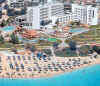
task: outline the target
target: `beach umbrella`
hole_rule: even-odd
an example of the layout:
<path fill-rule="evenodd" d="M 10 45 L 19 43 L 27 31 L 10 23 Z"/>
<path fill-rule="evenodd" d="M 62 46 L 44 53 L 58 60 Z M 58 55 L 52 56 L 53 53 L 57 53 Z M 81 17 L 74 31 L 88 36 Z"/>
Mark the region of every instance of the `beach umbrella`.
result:
<path fill-rule="evenodd" d="M 25 56 L 22 56 L 23 60 L 25 60 Z"/>
<path fill-rule="evenodd" d="M 24 65 L 22 64 L 21 63 L 21 68 L 24 69 Z"/>
<path fill-rule="evenodd" d="M 21 60 L 21 58 L 22 57 L 18 56 L 18 60 Z"/>

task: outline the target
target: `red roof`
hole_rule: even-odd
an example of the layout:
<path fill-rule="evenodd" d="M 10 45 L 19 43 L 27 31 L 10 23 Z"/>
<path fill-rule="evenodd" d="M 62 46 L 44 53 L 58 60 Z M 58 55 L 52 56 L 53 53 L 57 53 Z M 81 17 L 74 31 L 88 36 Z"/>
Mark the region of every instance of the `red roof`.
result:
<path fill-rule="evenodd" d="M 67 26 L 67 27 L 62 28 L 64 29 L 62 30 L 67 31 L 71 28 Z"/>
<path fill-rule="evenodd" d="M 25 30 L 23 34 L 22 35 L 23 37 L 28 38 L 29 38 L 29 39 L 37 36 L 38 35 L 37 31 L 33 30 Z"/>

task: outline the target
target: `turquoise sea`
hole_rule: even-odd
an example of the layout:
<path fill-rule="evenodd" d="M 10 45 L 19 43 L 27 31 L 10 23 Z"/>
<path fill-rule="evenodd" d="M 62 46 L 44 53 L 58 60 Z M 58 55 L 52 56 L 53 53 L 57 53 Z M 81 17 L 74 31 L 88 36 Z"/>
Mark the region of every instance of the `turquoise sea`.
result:
<path fill-rule="evenodd" d="M 13 80 L 7 79 L 0 79 L 0 86 L 100 86 L 100 64 L 98 64 L 96 65 L 82 69 L 74 71 L 70 73 L 67 73 L 60 75 L 49 78 L 45 78 L 33 79 L 17 79 Z"/>

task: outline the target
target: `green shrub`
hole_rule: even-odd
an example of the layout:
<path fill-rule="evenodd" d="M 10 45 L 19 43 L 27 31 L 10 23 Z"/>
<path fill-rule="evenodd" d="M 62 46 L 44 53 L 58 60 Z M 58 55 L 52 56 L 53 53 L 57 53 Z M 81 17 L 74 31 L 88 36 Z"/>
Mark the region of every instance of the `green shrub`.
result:
<path fill-rule="evenodd" d="M 43 52 L 47 54 L 48 56 L 52 56 L 52 53 L 50 49 L 43 49 Z"/>
<path fill-rule="evenodd" d="M 81 46 L 79 50 L 80 52 L 80 56 L 87 56 L 89 52 L 90 49 L 91 51 L 91 47 L 88 45 L 83 45 L 85 46 Z"/>
<path fill-rule="evenodd" d="M 64 48 L 63 50 L 57 51 L 55 52 L 56 56 L 63 57 L 76 57 L 77 55 L 76 51 L 73 51 L 69 48 Z"/>

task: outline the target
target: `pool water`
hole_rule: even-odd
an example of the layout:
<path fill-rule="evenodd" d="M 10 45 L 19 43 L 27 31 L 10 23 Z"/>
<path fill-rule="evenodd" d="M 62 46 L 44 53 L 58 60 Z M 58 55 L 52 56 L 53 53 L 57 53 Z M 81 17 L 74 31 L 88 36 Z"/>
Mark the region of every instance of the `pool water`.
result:
<path fill-rule="evenodd" d="M 58 40 L 55 38 L 48 38 L 48 41 L 51 42 L 56 42 Z"/>
<path fill-rule="evenodd" d="M 15 28 L 14 26 L 7 26 L 6 28 L 5 26 L 2 30 L 2 31 L 7 32 L 13 31 Z"/>
<path fill-rule="evenodd" d="M 69 32 L 74 33 L 79 33 L 86 32 L 88 30 L 84 28 L 73 28 L 75 29 L 70 29 Z"/>

